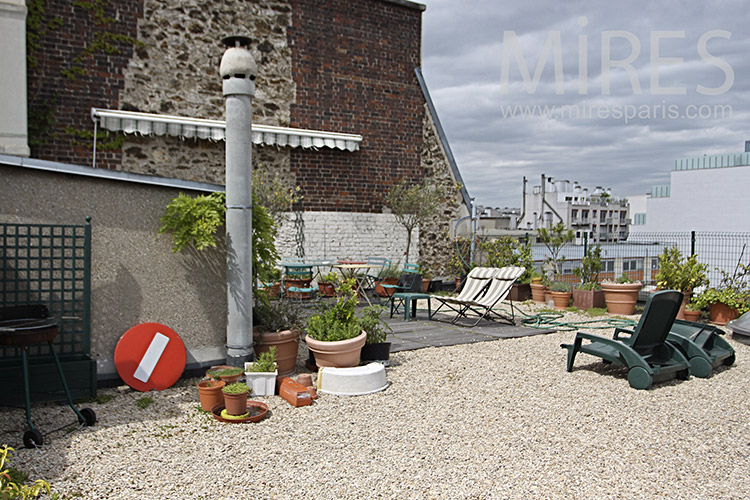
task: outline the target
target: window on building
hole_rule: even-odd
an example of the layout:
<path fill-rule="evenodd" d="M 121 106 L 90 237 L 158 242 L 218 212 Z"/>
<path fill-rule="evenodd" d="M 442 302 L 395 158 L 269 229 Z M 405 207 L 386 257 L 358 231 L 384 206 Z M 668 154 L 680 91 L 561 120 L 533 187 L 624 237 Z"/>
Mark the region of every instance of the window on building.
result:
<path fill-rule="evenodd" d="M 651 270 L 654 271 L 655 271 L 659 269 L 659 259 L 657 258 L 652 258 L 651 261 Z"/>
<path fill-rule="evenodd" d="M 600 223 L 604 223 L 606 219 L 606 211 L 601 211 L 600 216 Z"/>
<path fill-rule="evenodd" d="M 639 271 L 643 270 L 643 259 L 628 259 L 623 261 L 623 271 Z"/>
<path fill-rule="evenodd" d="M 614 272 L 614 261 L 612 260 L 606 260 L 602 262 L 602 271 L 605 272 Z"/>
<path fill-rule="evenodd" d="M 635 213 L 633 219 L 633 224 L 636 225 L 645 225 L 646 223 L 646 213 Z"/>
<path fill-rule="evenodd" d="M 581 233 L 580 231 L 576 231 L 576 238 L 580 238 L 581 237 Z"/>

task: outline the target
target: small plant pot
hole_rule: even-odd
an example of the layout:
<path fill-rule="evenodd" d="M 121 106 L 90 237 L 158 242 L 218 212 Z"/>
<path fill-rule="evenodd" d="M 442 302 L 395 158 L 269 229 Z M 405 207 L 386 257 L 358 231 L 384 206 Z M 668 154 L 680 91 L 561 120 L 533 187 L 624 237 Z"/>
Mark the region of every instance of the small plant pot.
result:
<path fill-rule="evenodd" d="M 236 394 L 230 394 L 222 393 L 224 397 L 224 402 L 225 408 L 228 414 L 234 416 L 244 415 L 247 411 L 247 401 L 248 393 L 246 392 Z"/>
<path fill-rule="evenodd" d="M 390 342 L 377 343 L 365 344 L 362 348 L 360 355 L 360 359 L 362 362 L 377 361 L 388 361 L 389 359 L 391 344 Z"/>
<path fill-rule="evenodd" d="M 738 317 L 738 311 L 729 307 L 723 303 L 713 303 L 709 305 L 709 311 L 711 323 L 722 326 L 725 325 L 730 321 Z"/>
<path fill-rule="evenodd" d="M 224 400 L 223 394 L 221 390 L 226 384 L 224 381 L 208 380 L 197 383 L 201 407 L 205 411 L 210 412 L 215 405 L 223 404 Z"/>
<path fill-rule="evenodd" d="M 554 304 L 555 310 L 565 310 L 568 308 L 572 294 L 571 292 L 559 292 L 553 291 L 549 293 L 551 293 Z"/>
<path fill-rule="evenodd" d="M 545 303 L 545 291 L 546 287 L 542 284 L 531 283 L 530 286 L 531 291 L 532 299 L 535 303 Z"/>
<path fill-rule="evenodd" d="M 321 296 L 326 297 L 335 297 L 335 287 L 333 283 L 329 282 L 318 282 L 318 289 Z"/>
<path fill-rule="evenodd" d="M 275 395 L 276 383 L 276 378 L 278 375 L 278 370 L 273 372 L 245 372 L 246 385 L 251 389 L 254 396 L 271 396 Z M 252 363 L 248 363 L 250 366 Z"/>
<path fill-rule="evenodd" d="M 688 321 L 695 322 L 697 322 L 700 318 L 700 311 L 686 310 L 684 312 L 684 319 Z"/>

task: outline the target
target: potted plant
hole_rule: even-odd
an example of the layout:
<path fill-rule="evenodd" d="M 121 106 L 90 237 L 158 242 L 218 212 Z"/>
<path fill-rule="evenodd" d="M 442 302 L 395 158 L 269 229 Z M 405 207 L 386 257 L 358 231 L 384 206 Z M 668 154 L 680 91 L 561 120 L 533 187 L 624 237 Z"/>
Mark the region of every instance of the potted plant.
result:
<path fill-rule="evenodd" d="M 605 301 L 608 313 L 612 314 L 629 315 L 634 314 L 637 298 L 642 286 L 642 282 L 634 282 L 626 275 L 621 275 L 615 282 L 609 281 L 602 281 L 601 286 L 605 295 Z"/>
<path fill-rule="evenodd" d="M 268 281 L 263 282 L 259 285 L 259 289 L 267 293 L 270 298 L 278 298 L 280 290 L 281 282 L 281 270 L 277 268 L 273 268 L 267 275 Z"/>
<path fill-rule="evenodd" d="M 684 259 L 680 251 L 676 246 L 664 247 L 664 251 L 659 257 L 659 269 L 655 277 L 657 288 L 665 290 L 669 289 L 681 291 L 684 295 L 682 305 L 676 319 L 684 319 L 684 311 L 694 289 L 708 284 L 706 265 L 698 262 L 696 254 Z"/>
<path fill-rule="evenodd" d="M 536 303 L 545 303 L 545 292 L 546 286 L 543 282 L 543 277 L 540 273 L 534 272 L 531 279 L 530 288 L 531 296 L 532 300 Z"/>
<path fill-rule="evenodd" d="M 366 342 L 361 351 L 360 358 L 361 361 L 387 361 L 389 358 L 391 343 L 386 341 L 387 335 L 392 330 L 380 317 L 384 308 L 380 306 L 369 306 L 363 309 L 360 321 L 361 327 L 366 333 Z"/>
<path fill-rule="evenodd" d="M 255 305 L 253 309 L 253 322 L 254 350 L 257 358 L 274 348 L 276 353 L 276 361 L 279 376 L 286 376 L 295 372 L 302 323 L 297 308 L 289 301 L 282 300 L 276 301 L 270 301 L 266 295 L 259 290 L 255 298 Z"/>
<path fill-rule="evenodd" d="M 602 250 L 600 245 L 596 245 L 581 261 L 581 267 L 577 268 L 573 270 L 574 274 L 580 278 L 581 282 L 572 291 L 572 304 L 579 309 L 586 310 L 593 308 L 604 308 L 606 305 L 603 290 L 598 282 L 599 274 L 603 267 L 601 257 Z"/>
<path fill-rule="evenodd" d="M 361 348 L 366 343 L 366 333 L 362 330 L 360 321 L 355 312 L 358 301 L 356 289 L 356 282 L 353 278 L 340 281 L 339 295 L 334 303 L 321 306 L 320 312 L 310 317 L 307 323 L 305 340 L 309 348 L 313 353 L 318 367 L 353 367 L 359 364 Z"/>
<path fill-rule="evenodd" d="M 419 267 L 419 272 L 422 276 L 422 293 L 427 293 L 429 289 L 433 276 L 432 272 L 428 269 L 426 265 L 420 262 Z"/>
<path fill-rule="evenodd" d="M 699 306 L 698 307 L 692 298 L 688 303 L 685 309 L 684 314 L 684 319 L 692 322 L 696 322 L 700 319 L 701 309 Z"/>
<path fill-rule="evenodd" d="M 224 402 L 226 413 L 231 416 L 240 416 L 247 413 L 247 396 L 250 389 L 245 383 L 237 382 L 225 386 L 222 390 L 224 398 Z"/>
<path fill-rule="evenodd" d="M 516 266 L 523 267 L 525 271 L 512 286 L 510 293 L 510 300 L 518 302 L 528 300 L 531 295 L 531 287 L 534 265 L 530 243 L 527 241 L 523 243 L 517 239 L 509 236 L 502 236 L 496 239 L 481 243 L 480 246 L 483 251 L 487 253 L 487 261 L 489 266 L 499 268 L 510 266 Z"/>
<path fill-rule="evenodd" d="M 238 367 L 224 366 L 220 366 L 218 367 L 212 367 L 207 373 L 208 376 L 215 380 L 221 380 L 228 384 L 238 381 L 241 377 L 243 372 L 242 368 Z"/>
<path fill-rule="evenodd" d="M 245 378 L 247 386 L 252 390 L 253 394 L 259 396 L 275 395 L 276 379 L 278 373 L 276 359 L 276 346 L 271 346 L 269 350 L 260 354 L 254 362 L 245 362 Z"/>
<path fill-rule="evenodd" d="M 747 265 L 739 262 L 731 275 L 723 269 L 718 269 L 722 276 L 719 286 L 709 288 L 694 299 L 695 305 L 702 308 L 707 307 L 709 311 L 711 322 L 722 326 L 750 310 L 750 267 L 750 261 Z"/>
<path fill-rule="evenodd" d="M 335 287 L 338 280 L 338 274 L 335 272 L 330 272 L 324 275 L 321 275 L 318 281 L 318 289 L 320 294 L 325 297 L 335 297 Z"/>
<path fill-rule="evenodd" d="M 226 382 L 219 380 L 209 379 L 200 381 L 197 385 L 199 393 L 199 399 L 202 410 L 209 412 L 216 406 L 222 403 L 224 399 L 221 391 L 226 386 Z"/>
<path fill-rule="evenodd" d="M 557 281 L 551 284 L 550 291 L 554 304 L 555 310 L 566 310 L 569 305 L 572 294 L 572 286 L 568 283 Z"/>

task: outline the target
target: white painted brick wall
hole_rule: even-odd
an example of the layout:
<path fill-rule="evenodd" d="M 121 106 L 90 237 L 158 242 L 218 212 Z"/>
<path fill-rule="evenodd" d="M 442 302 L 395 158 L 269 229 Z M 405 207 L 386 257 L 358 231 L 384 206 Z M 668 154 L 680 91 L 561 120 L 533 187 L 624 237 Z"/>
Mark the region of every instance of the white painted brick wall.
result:
<path fill-rule="evenodd" d="M 367 257 L 384 257 L 403 264 L 406 250 L 406 231 L 393 214 L 354 213 L 346 212 L 303 212 L 305 260 L 320 259 L 336 259 L 363 260 Z M 289 213 L 279 229 L 277 248 L 282 259 L 296 256 L 294 213 Z M 410 249 L 410 261 L 416 264 L 419 260 L 419 228 L 413 231 Z"/>

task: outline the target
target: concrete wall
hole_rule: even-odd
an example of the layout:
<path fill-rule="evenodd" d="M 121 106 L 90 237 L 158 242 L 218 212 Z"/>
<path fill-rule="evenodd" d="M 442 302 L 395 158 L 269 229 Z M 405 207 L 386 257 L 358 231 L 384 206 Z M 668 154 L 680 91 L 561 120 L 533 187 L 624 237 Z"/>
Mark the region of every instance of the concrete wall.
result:
<path fill-rule="evenodd" d="M 115 372 L 112 361 L 115 346 L 120 336 L 130 327 L 143 322 L 158 322 L 171 327 L 181 336 L 190 353 L 188 362 L 221 359 L 225 357 L 226 325 L 225 258 L 221 249 L 202 252 L 188 251 L 177 254 L 171 253 L 171 238 L 167 235 L 157 236 L 160 216 L 169 200 L 178 194 L 178 189 L 0 165 L 0 175 L 3 181 L 0 191 L 0 218 L 7 222 L 66 224 L 83 224 L 87 215 L 92 217 L 92 267 L 91 344 L 92 356 L 97 360 L 100 376 Z"/>
<path fill-rule="evenodd" d="M 647 198 L 647 225 L 633 227 L 633 232 L 674 232 L 689 231 L 748 232 L 750 225 L 747 221 L 747 215 L 750 211 L 750 197 L 747 190 L 750 185 L 750 166 L 673 171 L 670 175 L 671 196 L 666 198 Z"/>

